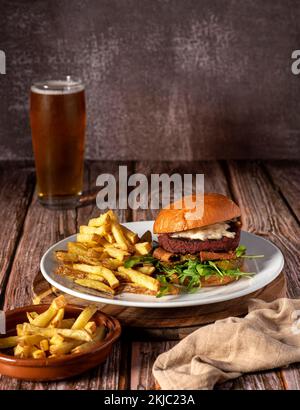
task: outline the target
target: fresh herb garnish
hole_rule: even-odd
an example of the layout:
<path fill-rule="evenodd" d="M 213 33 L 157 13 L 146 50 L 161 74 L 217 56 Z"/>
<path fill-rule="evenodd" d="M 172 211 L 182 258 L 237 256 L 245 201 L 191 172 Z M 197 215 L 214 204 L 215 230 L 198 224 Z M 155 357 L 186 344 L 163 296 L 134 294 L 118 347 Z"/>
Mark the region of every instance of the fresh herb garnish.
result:
<path fill-rule="evenodd" d="M 200 276 L 197 270 L 197 261 L 195 260 L 190 260 L 185 268 L 182 269 L 180 273 L 178 264 L 177 269 L 178 277 L 180 284 L 186 286 L 187 291 L 192 291 L 194 287 L 199 287 L 200 285 Z"/>
<path fill-rule="evenodd" d="M 242 245 L 240 245 L 236 250 L 235 252 L 237 257 L 243 257 L 241 258 L 251 259 L 262 258 L 265 256 L 263 255 L 246 255 L 246 246 Z"/>
<path fill-rule="evenodd" d="M 140 265 L 146 263 L 153 263 L 158 260 L 156 259 L 150 255 L 146 255 L 142 256 L 133 256 L 127 259 L 124 263 L 124 267 L 128 269 L 128 268 L 132 268 L 138 265 Z"/>
<path fill-rule="evenodd" d="M 246 251 L 246 246 L 242 245 L 241 245 L 237 247 L 235 252 L 237 257 L 241 257 L 241 256 L 245 255 Z"/>
<path fill-rule="evenodd" d="M 166 263 L 163 263 L 159 261 L 157 262 L 156 267 L 159 271 L 165 273 L 166 281 L 172 281 L 172 275 L 176 274 L 178 278 L 180 285 L 184 287 L 188 292 L 192 292 L 198 289 L 201 285 L 201 279 L 207 278 L 213 275 L 218 275 L 221 279 L 225 276 L 231 276 L 237 278 L 244 276 L 248 277 L 254 274 L 246 272 L 248 273 L 241 272 L 239 268 L 233 268 L 225 269 L 218 266 L 217 263 L 212 261 L 201 263 L 199 259 L 188 260 L 180 263 L 176 263 L 171 266 Z"/>
<path fill-rule="evenodd" d="M 226 276 L 231 276 L 237 279 L 241 277 L 250 277 L 255 273 L 241 272 L 238 264 L 234 268 L 230 263 L 221 265 L 218 261 L 209 261 L 201 262 L 197 256 L 193 258 L 171 263 L 162 262 L 150 255 L 143 256 L 134 256 L 127 259 L 124 264 L 125 268 L 130 268 L 147 263 L 151 263 L 159 273 L 155 275 L 161 285 L 157 297 L 161 297 L 167 295 L 174 284 L 174 275 L 177 279 L 180 286 L 188 292 L 194 292 L 201 287 L 201 280 L 217 274 L 221 279 Z M 237 257 L 245 257 L 246 247 L 242 245 L 237 248 L 236 253 Z"/>
<path fill-rule="evenodd" d="M 223 273 L 214 262 L 210 261 L 208 261 L 209 265 L 215 269 L 219 275 L 223 277 L 224 275 Z"/>
<path fill-rule="evenodd" d="M 253 259 L 262 258 L 265 256 L 263 255 L 243 255 L 240 257 L 247 259 Z"/>
<path fill-rule="evenodd" d="M 171 286 L 171 285 L 168 281 L 166 275 L 160 274 L 161 275 L 157 275 L 156 277 L 160 283 L 160 289 L 156 296 L 157 297 L 161 297 L 166 295 L 169 293 Z"/>

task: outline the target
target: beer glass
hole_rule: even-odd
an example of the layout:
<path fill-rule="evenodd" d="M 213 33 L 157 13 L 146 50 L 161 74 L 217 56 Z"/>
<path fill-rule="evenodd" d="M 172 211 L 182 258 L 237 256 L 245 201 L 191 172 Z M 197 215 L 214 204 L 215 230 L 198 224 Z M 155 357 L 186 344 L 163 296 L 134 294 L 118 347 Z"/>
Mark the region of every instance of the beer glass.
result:
<path fill-rule="evenodd" d="M 64 80 L 36 82 L 31 86 L 30 103 L 30 118 L 37 179 L 39 201 L 44 205 L 53 208 L 71 208 L 77 206 L 83 187 L 84 145 L 86 121 L 85 100 L 84 86 L 81 81 L 67 76 Z"/>

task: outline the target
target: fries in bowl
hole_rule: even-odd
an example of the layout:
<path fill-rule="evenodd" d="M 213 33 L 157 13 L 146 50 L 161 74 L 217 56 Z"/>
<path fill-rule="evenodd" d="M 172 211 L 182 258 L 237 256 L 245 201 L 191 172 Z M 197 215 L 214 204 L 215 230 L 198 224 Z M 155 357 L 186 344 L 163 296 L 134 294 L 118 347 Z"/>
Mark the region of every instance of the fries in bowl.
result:
<path fill-rule="evenodd" d="M 16 326 L 16 335 L 3 338 L 0 338 L 0 351 L 11 351 L 13 356 L 24 359 L 32 358 L 37 359 L 53 358 L 75 353 L 86 352 L 94 347 L 96 342 L 97 343 L 105 339 L 106 329 L 104 325 L 97 326 L 96 322 L 92 319 L 97 310 L 97 306 L 89 306 L 84 309 L 77 318 L 64 318 L 66 302 L 63 294 L 53 300 L 50 306 L 45 312 L 38 314 L 35 312 L 27 312 L 28 322 L 21 323 Z"/>

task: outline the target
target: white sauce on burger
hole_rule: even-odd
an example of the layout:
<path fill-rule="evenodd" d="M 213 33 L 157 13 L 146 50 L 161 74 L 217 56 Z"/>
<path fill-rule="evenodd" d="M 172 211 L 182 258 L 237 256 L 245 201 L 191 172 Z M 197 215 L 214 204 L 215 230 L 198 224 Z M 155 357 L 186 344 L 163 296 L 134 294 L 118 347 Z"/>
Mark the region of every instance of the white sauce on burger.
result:
<path fill-rule="evenodd" d="M 229 232 L 230 225 L 225 222 L 221 222 L 223 223 L 218 223 L 200 228 L 196 228 L 171 234 L 170 236 L 174 238 L 183 238 L 201 240 L 213 239 L 216 240 L 222 239 L 222 237 L 233 238 L 235 237 L 235 232 Z"/>

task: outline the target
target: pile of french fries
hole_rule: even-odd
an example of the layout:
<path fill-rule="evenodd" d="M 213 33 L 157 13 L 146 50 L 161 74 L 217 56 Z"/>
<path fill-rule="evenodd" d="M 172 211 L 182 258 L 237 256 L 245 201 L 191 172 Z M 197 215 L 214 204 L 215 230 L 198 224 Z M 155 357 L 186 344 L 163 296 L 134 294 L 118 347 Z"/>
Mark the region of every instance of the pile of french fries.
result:
<path fill-rule="evenodd" d="M 67 251 L 56 251 L 55 255 L 57 260 L 60 264 L 56 272 L 69 278 L 79 285 L 99 291 L 111 296 L 124 292 L 138 293 L 156 295 L 160 288 L 160 283 L 155 277 L 151 276 L 155 272 L 155 267 L 150 263 L 146 263 L 136 269 L 129 269 L 124 267 L 124 262 L 128 258 L 135 255 L 141 256 L 151 253 L 152 249 L 152 237 L 149 231 L 144 234 L 141 238 L 135 233 L 120 224 L 117 217 L 113 211 L 110 210 L 96 218 L 90 219 L 87 226 L 80 226 L 80 231 L 77 235 L 77 242 L 68 242 Z"/>
<path fill-rule="evenodd" d="M 64 318 L 66 301 L 64 296 L 60 296 L 55 299 L 47 310 L 40 314 L 33 312 L 27 312 L 28 322 L 23 323 L 16 326 L 17 335 L 4 338 L 0 338 L 0 350 L 5 349 L 13 349 L 14 356 L 21 358 L 32 358 L 36 359 L 53 358 L 58 357 L 72 353 L 82 353 L 88 351 L 105 338 L 106 332 L 105 326 L 97 326 L 96 322 L 92 320 L 93 316 L 98 309 L 94 306 L 89 306 L 85 308 L 77 318 Z"/>

